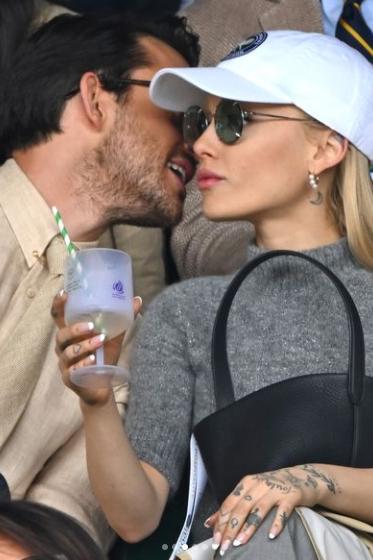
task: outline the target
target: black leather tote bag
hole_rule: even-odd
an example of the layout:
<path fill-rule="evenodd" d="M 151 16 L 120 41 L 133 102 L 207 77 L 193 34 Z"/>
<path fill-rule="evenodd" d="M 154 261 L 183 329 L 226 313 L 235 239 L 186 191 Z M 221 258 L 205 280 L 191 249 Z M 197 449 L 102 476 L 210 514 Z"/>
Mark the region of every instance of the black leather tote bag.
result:
<path fill-rule="evenodd" d="M 238 272 L 227 289 L 221 302 L 215 320 L 212 339 L 212 367 L 216 405 L 216 411 L 196 425 L 194 432 L 207 472 L 209 481 L 219 502 L 223 501 L 244 476 L 305 463 L 323 463 L 357 467 L 373 467 L 373 378 L 365 376 L 365 359 L 364 336 L 360 318 L 351 296 L 341 281 L 324 265 L 311 257 L 292 251 L 270 251 L 252 260 Z M 349 327 L 349 361 L 347 372 L 307 374 L 273 384 L 250 394 L 236 401 L 228 363 L 226 338 L 227 320 L 232 302 L 240 285 L 251 272 L 262 263 L 281 256 L 303 259 L 313 264 L 331 280 L 340 294 L 346 310 Z M 246 444 L 241 436 L 248 434 Z"/>

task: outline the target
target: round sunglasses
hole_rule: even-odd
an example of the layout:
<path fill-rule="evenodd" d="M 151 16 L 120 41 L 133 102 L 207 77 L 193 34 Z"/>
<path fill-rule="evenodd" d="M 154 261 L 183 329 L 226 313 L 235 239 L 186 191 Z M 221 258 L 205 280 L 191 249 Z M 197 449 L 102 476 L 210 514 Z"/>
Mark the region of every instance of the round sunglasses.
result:
<path fill-rule="evenodd" d="M 243 110 L 239 102 L 223 99 L 217 106 L 214 114 L 207 112 L 201 107 L 197 105 L 190 106 L 184 113 L 183 120 L 183 134 L 185 143 L 192 146 L 208 127 L 214 119 L 215 130 L 218 137 L 223 143 L 229 145 L 234 143 L 241 137 L 244 126 L 250 122 L 255 120 L 256 116 L 263 117 L 267 117 L 278 120 L 301 121 L 312 121 L 316 120 L 312 118 L 301 118 L 250 111 Z"/>

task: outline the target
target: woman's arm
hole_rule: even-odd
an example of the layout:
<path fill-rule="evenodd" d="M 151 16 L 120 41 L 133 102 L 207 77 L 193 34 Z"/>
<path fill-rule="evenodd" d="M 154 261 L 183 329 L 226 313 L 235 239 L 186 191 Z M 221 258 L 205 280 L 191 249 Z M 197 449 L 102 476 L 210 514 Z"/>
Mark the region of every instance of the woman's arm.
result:
<path fill-rule="evenodd" d="M 231 545 L 240 546 L 250 539 L 272 508 L 278 508 L 268 538 L 274 538 L 280 533 L 296 506 L 311 506 L 319 505 L 331 510 L 373 523 L 373 469 L 360 469 L 320 464 L 305 464 L 297 466 L 259 474 L 246 476 L 226 499 L 219 510 L 207 520 L 206 525 L 214 529 L 214 549 L 219 548 L 222 556 Z"/>
<path fill-rule="evenodd" d="M 123 335 L 106 342 L 98 334 L 93 332 L 93 327 L 88 323 L 82 323 L 66 326 L 64 322 L 64 306 L 67 298 L 66 293 L 55 297 L 52 309 L 52 314 L 59 328 L 56 339 L 56 351 L 59 357 L 59 365 L 64 383 L 80 397 L 84 423 L 88 469 L 93 490 L 104 512 L 109 523 L 122 538 L 129 542 L 135 542 L 144 538 L 154 531 L 158 525 L 166 503 L 170 487 L 165 477 L 149 465 L 138 460 L 130 444 L 123 426 L 123 422 L 116 405 L 112 388 L 85 388 L 74 385 L 69 378 L 74 369 L 93 363 L 91 358 L 98 347 L 105 345 L 105 362 L 115 364 L 120 354 Z M 139 312 L 140 302 L 135 300 L 135 315 Z"/>
<path fill-rule="evenodd" d="M 117 409 L 113 394 L 105 404 L 90 404 L 85 400 L 81 399 L 81 407 L 83 414 L 86 439 L 86 450 L 89 475 L 94 492 L 106 516 L 109 523 L 120 536 L 128 542 L 137 542 L 150 534 L 157 528 L 169 494 L 169 485 L 164 476 L 151 466 L 139 461 L 131 446 L 123 426 L 123 421 Z"/>

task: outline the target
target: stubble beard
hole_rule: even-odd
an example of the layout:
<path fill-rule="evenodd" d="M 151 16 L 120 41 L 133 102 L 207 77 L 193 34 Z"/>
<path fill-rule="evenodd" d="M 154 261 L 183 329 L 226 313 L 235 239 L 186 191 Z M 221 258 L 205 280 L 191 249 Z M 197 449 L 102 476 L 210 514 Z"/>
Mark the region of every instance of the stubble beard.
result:
<path fill-rule="evenodd" d="M 89 198 L 90 205 L 94 207 L 95 213 L 100 212 L 100 219 L 105 226 L 121 223 L 132 225 L 150 227 L 165 227 L 175 225 L 180 221 L 182 214 L 182 198 L 167 188 L 163 174 L 167 156 L 159 153 L 158 141 L 141 130 L 141 124 L 132 117 L 130 122 L 125 116 L 121 121 L 118 116 L 110 134 L 97 149 L 85 158 L 79 174 L 83 179 L 80 194 Z"/>

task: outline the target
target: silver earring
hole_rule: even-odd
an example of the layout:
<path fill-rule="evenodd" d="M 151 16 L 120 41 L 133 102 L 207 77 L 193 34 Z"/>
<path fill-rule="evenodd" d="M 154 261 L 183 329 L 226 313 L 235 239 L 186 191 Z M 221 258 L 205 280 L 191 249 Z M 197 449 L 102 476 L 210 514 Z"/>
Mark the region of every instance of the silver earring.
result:
<path fill-rule="evenodd" d="M 310 203 L 314 205 L 321 205 L 323 202 L 323 194 L 319 191 L 318 190 L 319 177 L 317 176 L 313 173 L 309 172 L 308 176 L 309 182 L 309 184 L 312 190 L 314 190 L 316 194 L 316 198 L 310 200 Z"/>

